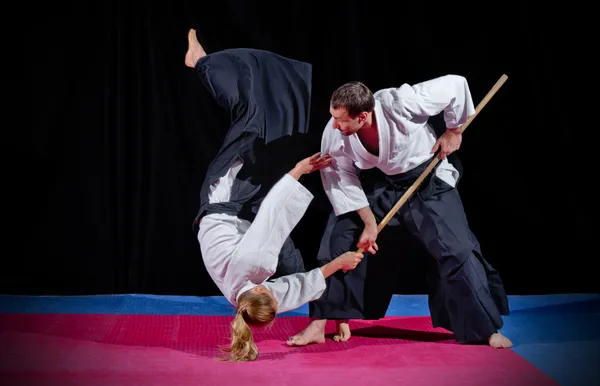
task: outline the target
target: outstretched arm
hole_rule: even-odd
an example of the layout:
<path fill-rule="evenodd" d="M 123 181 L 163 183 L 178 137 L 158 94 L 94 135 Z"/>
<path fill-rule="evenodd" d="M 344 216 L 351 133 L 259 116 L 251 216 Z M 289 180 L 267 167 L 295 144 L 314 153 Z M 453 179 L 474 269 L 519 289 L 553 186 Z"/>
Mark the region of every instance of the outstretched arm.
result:
<path fill-rule="evenodd" d="M 352 252 L 346 252 L 324 266 L 317 268 L 305 273 L 298 273 L 287 275 L 262 284 L 273 293 L 278 302 L 278 306 L 277 313 L 283 313 L 297 308 L 309 302 L 317 300 L 323 293 L 326 288 L 326 284 L 325 279 L 332 275 L 339 270 L 353 270 L 363 258 L 363 254 Z"/>
<path fill-rule="evenodd" d="M 312 172 L 330 164 L 330 157 L 325 156 L 321 157 L 318 153 L 297 163 L 294 169 L 287 173 L 276 183 L 263 200 L 255 218 L 236 249 L 235 257 L 231 261 L 226 280 L 228 280 L 232 288 L 239 288 L 247 279 L 259 285 L 275 273 L 278 261 L 278 256 L 285 241 L 304 214 L 314 196 L 298 181 L 301 176 Z"/>

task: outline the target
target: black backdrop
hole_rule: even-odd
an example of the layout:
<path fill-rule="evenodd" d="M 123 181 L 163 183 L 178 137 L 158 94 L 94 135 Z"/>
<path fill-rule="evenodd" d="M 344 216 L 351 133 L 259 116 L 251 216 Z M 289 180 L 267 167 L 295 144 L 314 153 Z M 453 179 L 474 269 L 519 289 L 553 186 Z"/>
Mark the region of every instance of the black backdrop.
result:
<path fill-rule="evenodd" d="M 43 3 L 30 11 L 24 47 L 28 125 L 18 132 L 21 155 L 12 166 L 17 172 L 12 191 L 18 196 L 8 204 L 19 215 L 8 223 L 17 236 L 9 239 L 2 263 L 0 289 L 2 293 L 51 294 L 149 293 L 192 295 L 219 294 L 204 269 L 191 224 L 197 210 L 198 192 L 206 167 L 220 144 L 228 119 L 207 96 L 193 70 L 184 66 L 187 29 L 194 27 L 208 52 L 234 47 L 262 48 L 314 64 L 312 127 L 313 148 L 306 148 L 306 155 L 318 150 L 321 131 L 328 118 L 328 99 L 334 88 L 346 81 L 359 79 L 374 89 L 418 82 L 451 72 L 467 77 L 476 105 L 503 73 L 510 77 L 465 133 L 458 155 L 465 170 L 459 187 L 472 228 L 482 243 L 484 255 L 501 272 L 509 294 L 598 291 L 594 256 L 592 166 L 584 159 L 594 145 L 581 139 L 594 129 L 578 118 L 581 113 L 593 113 L 592 102 L 580 104 L 581 111 L 571 108 L 581 102 L 573 87 L 585 79 L 583 51 L 573 45 L 584 41 L 568 21 L 571 14 L 564 3 L 560 8 L 538 8 L 523 2 L 508 2 L 467 4 L 415 2 L 313 2 L 219 1 L 110 2 Z M 310 269 L 315 266 L 314 256 L 329 208 L 316 174 L 305 181 L 317 198 L 293 236 Z M 423 292 L 424 280 L 409 263 L 404 273 L 399 273 L 398 293 Z"/>

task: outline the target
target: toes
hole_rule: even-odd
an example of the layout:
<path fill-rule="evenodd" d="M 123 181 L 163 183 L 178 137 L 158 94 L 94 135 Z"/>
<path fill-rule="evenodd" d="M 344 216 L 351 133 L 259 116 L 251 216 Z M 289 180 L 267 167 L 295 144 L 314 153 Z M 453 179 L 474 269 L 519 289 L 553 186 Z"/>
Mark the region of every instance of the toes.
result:
<path fill-rule="evenodd" d="M 347 342 L 345 341 L 349 340 L 349 336 L 345 336 L 344 334 L 333 335 L 333 340 L 336 342 Z"/>

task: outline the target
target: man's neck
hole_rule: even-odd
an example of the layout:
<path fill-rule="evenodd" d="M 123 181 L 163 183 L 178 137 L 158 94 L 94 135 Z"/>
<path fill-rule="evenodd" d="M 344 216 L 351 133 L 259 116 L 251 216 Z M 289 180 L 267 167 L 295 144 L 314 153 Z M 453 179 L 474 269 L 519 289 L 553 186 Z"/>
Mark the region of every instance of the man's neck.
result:
<path fill-rule="evenodd" d="M 365 132 L 377 132 L 377 123 L 374 111 L 370 113 L 369 114 L 365 123 L 361 129 Z"/>
<path fill-rule="evenodd" d="M 371 113 L 365 122 L 363 126 L 358 132 L 358 137 L 367 151 L 375 155 L 379 155 L 379 136 L 378 131 L 377 124 L 374 113 Z"/>

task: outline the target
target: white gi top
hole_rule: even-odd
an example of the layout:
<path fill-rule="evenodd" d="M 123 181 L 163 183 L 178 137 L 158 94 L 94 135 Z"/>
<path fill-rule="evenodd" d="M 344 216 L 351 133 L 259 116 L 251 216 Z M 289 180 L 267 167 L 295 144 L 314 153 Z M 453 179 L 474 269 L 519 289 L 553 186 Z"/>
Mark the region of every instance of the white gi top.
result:
<path fill-rule="evenodd" d="M 375 113 L 379 137 L 379 155 L 376 156 L 367 151 L 356 134 L 345 136 L 338 130 L 333 128 L 333 118 L 327 123 L 322 137 L 321 152 L 332 156 L 334 160 L 333 165 L 320 171 L 324 189 L 332 205 L 335 214 L 339 215 L 368 206 L 368 202 L 356 173 L 354 165 L 361 169 L 378 168 L 387 175 L 393 175 L 409 171 L 433 156 L 431 151 L 437 139 L 433 128 L 428 124 L 427 119 L 442 112 L 447 127 L 454 128 L 462 126 L 475 111 L 468 84 L 464 77 L 455 75 L 448 75 L 413 85 L 404 84 L 398 88 L 388 88 L 375 92 Z M 437 176 L 452 186 L 456 184 L 459 172 L 445 159 L 440 162 L 436 171 Z"/>
<path fill-rule="evenodd" d="M 199 225 L 198 237 L 205 266 L 209 274 L 226 298 L 236 307 L 239 295 L 261 284 L 272 292 L 278 303 L 277 313 L 282 313 L 299 307 L 308 302 L 318 299 L 326 288 L 325 280 L 321 270 L 317 268 L 305 273 L 297 273 L 281 277 L 271 281 L 265 281 L 275 273 L 278 263 L 278 256 L 286 239 L 304 214 L 314 196 L 307 189 L 289 174 L 285 174 L 272 188 L 263 201 L 252 223 L 229 214 L 210 214 L 203 217 Z M 237 162 L 211 189 L 209 199 L 211 203 L 228 201 L 234 179 L 242 164 Z"/>

